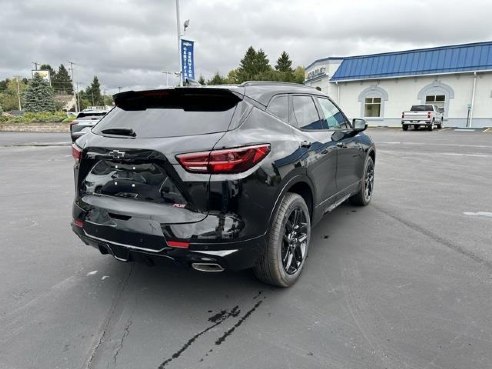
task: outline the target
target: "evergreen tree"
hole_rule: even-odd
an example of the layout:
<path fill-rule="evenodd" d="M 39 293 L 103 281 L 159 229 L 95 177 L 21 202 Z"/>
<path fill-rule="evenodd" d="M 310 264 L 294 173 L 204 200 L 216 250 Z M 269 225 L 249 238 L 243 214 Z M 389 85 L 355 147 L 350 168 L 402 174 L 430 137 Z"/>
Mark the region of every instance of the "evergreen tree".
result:
<path fill-rule="evenodd" d="M 104 102 L 101 93 L 99 80 L 98 79 L 95 75 L 92 84 L 85 90 L 87 99 L 91 102 L 92 106 L 99 106 L 104 105 Z"/>
<path fill-rule="evenodd" d="M 252 80 L 254 75 L 256 74 L 255 64 L 256 62 L 257 54 L 254 48 L 251 45 L 246 52 L 244 57 L 241 59 L 239 68 L 237 69 L 237 73 L 238 83 L 241 83 L 245 81 Z"/>
<path fill-rule="evenodd" d="M 269 63 L 267 56 L 261 48 L 257 53 L 256 55 L 255 66 L 255 75 L 256 75 L 270 71 L 272 69 Z"/>
<path fill-rule="evenodd" d="M 292 66 L 292 62 L 290 59 L 288 54 L 284 50 L 279 58 L 278 58 L 276 66 L 275 64 L 275 69 L 280 72 L 294 73 L 293 72 Z"/>
<path fill-rule="evenodd" d="M 55 76 L 52 80 L 52 86 L 56 93 L 60 94 L 73 95 L 73 84 L 68 71 L 62 63 L 58 69 L 58 71 Z"/>
<path fill-rule="evenodd" d="M 198 80 L 198 83 L 201 85 L 205 85 L 206 83 L 206 82 L 203 76 L 201 74 Z"/>
<path fill-rule="evenodd" d="M 39 74 L 35 74 L 34 78 L 31 81 L 25 92 L 25 111 L 30 112 L 55 112 L 55 105 L 52 87 L 45 81 L 42 78 Z"/>
<path fill-rule="evenodd" d="M 1 104 L 0 107 L 0 117 L 3 113 L 3 110 Z"/>

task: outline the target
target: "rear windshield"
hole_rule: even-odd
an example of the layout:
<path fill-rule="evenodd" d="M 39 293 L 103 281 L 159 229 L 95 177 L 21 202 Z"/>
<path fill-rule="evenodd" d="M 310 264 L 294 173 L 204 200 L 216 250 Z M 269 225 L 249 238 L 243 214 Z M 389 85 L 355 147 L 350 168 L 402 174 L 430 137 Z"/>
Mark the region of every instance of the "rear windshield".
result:
<path fill-rule="evenodd" d="M 240 99 L 229 94 L 192 94 L 174 93 L 172 89 L 170 92 L 140 93 L 117 100 L 117 106 L 101 120 L 93 130 L 94 133 L 102 135 L 104 130 L 113 129 L 132 129 L 137 138 L 171 137 L 207 134 L 226 131 L 229 126 Z"/>
<path fill-rule="evenodd" d="M 417 112 L 418 111 L 433 111 L 433 109 L 432 105 L 415 105 L 411 107 L 411 111 Z"/>

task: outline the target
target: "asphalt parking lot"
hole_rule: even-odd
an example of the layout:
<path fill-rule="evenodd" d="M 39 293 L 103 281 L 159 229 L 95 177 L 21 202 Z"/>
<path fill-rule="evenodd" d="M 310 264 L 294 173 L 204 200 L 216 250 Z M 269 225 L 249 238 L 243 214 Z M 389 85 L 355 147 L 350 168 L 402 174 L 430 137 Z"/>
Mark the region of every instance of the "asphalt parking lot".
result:
<path fill-rule="evenodd" d="M 0 336 L 0 369 L 85 368 L 403 368 L 492 368 L 492 134 L 446 130 L 429 132 L 371 128 L 368 133 L 377 143 L 375 195 L 370 206 L 361 208 L 343 205 L 325 217 L 313 232 L 310 256 L 300 281 L 290 289 L 275 289 L 257 282 L 249 272 L 205 274 L 168 264 L 152 268 L 143 265 L 118 262 L 81 243 L 70 230 L 73 189 L 72 159 L 69 146 L 50 146 L 69 141 L 66 134 L 0 134 Z M 47 146 L 29 146 L 34 142 L 41 142 Z"/>

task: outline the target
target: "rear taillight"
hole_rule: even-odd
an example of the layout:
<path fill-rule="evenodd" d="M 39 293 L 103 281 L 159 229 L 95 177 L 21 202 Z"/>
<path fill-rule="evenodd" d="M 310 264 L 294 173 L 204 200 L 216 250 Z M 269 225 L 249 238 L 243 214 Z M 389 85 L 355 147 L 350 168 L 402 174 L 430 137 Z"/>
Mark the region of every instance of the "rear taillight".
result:
<path fill-rule="evenodd" d="M 251 168 L 262 160 L 270 151 L 270 144 L 257 145 L 237 148 L 225 149 L 202 152 L 182 154 L 176 156 L 177 160 L 183 167 L 186 171 L 197 173 L 224 174 L 230 174 L 243 172 Z"/>
<path fill-rule="evenodd" d="M 81 160 L 82 156 L 82 149 L 75 144 L 72 144 L 72 156 L 76 162 L 79 162 Z"/>
<path fill-rule="evenodd" d="M 431 116 L 431 112 L 428 112 L 427 114 L 427 118 L 430 118 Z"/>
<path fill-rule="evenodd" d="M 401 118 L 403 119 L 404 117 L 404 113 L 402 112 Z"/>

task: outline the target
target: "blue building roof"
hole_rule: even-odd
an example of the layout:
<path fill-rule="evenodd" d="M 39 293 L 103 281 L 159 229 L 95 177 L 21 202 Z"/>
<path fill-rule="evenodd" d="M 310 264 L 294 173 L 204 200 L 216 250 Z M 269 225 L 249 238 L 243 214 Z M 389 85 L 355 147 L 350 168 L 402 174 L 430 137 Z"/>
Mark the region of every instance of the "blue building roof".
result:
<path fill-rule="evenodd" d="M 330 80 L 331 81 L 341 81 L 371 79 L 395 77 L 473 71 L 492 70 L 492 41 L 459 45 L 444 46 L 440 47 L 370 55 L 346 57 Z"/>

